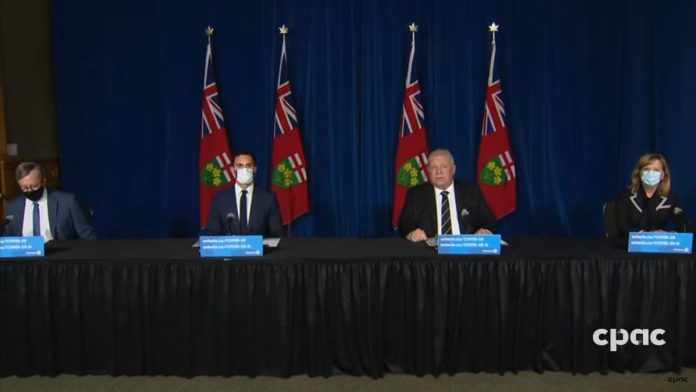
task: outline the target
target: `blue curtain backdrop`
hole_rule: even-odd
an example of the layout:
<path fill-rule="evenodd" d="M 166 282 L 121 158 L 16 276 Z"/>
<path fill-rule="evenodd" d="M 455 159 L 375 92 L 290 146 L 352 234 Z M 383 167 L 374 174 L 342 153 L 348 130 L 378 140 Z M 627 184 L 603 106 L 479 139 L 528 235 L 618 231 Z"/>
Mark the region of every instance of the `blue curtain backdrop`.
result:
<path fill-rule="evenodd" d="M 615 1 L 538 0 L 522 1 L 442 0 L 438 1 L 390 0 L 281 0 L 237 1 L 127 0 L 107 3 L 88 0 L 53 0 L 53 39 L 63 187 L 94 208 L 96 230 L 101 237 L 148 237 L 198 235 L 198 158 L 206 25 L 214 26 L 213 53 L 232 150 L 253 150 L 260 166 L 257 184 L 269 187 L 274 98 L 281 39 L 277 27 L 284 23 L 292 29 L 287 41 L 290 73 L 309 166 L 311 212 L 293 224 L 293 235 L 334 236 L 390 236 L 394 165 L 410 36 L 407 25 L 418 23 L 416 66 L 420 77 L 430 148 L 449 147 L 457 162 L 457 178 L 474 181 L 483 106 L 490 37 L 485 27 L 493 21 L 502 26 L 497 38 L 504 99 L 518 175 L 518 208 L 502 221 L 503 234 L 603 235 L 601 204 L 628 184 L 631 168 L 642 152 L 662 151 L 671 163 L 674 187 L 692 217 L 696 212 L 696 182 L 693 178 L 696 100 L 696 1 L 619 0 Z"/>

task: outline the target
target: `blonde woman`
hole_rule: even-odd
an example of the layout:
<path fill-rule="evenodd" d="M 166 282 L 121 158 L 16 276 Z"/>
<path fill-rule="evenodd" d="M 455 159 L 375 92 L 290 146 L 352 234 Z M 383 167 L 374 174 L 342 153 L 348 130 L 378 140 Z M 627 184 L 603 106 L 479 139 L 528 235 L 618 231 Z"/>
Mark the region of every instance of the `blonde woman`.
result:
<path fill-rule="evenodd" d="M 617 201 L 617 223 L 619 236 L 626 237 L 630 231 L 664 231 L 670 219 L 674 226 L 674 230 L 682 232 L 693 232 L 694 228 L 682 209 L 679 200 L 671 188 L 671 177 L 669 167 L 664 156 L 657 153 L 649 153 L 640 157 L 632 172 L 632 182 L 630 186 L 619 194 Z"/>

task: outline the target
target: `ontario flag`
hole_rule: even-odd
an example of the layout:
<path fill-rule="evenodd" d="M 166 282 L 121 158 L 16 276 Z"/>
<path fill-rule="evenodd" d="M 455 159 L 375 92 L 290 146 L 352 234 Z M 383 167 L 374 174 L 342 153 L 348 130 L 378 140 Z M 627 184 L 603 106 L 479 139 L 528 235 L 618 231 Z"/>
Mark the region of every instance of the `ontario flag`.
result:
<path fill-rule="evenodd" d="M 479 175 L 478 183 L 488 204 L 497 218 L 503 217 L 516 209 L 516 171 L 509 141 L 508 132 L 505 122 L 505 109 L 501 94 L 502 90 L 500 80 L 496 73 L 495 61 L 496 55 L 496 43 L 494 34 L 491 46 L 488 81 L 477 167 Z"/>
<path fill-rule="evenodd" d="M 291 87 L 287 70 L 287 59 L 284 33 L 280 60 L 275 105 L 275 114 L 272 165 L 272 188 L 278 200 L 284 225 L 288 224 L 295 219 L 309 211 L 309 203 L 306 160 L 302 143 L 297 114 L 293 104 Z"/>
<path fill-rule="evenodd" d="M 424 109 L 418 99 L 421 89 L 413 66 L 415 54 L 415 37 L 412 41 L 405 83 L 405 89 L 402 113 L 402 118 L 395 165 L 395 183 L 392 227 L 397 228 L 398 220 L 403 207 L 408 189 L 428 181 L 426 166 L 429 152 L 424 121 Z"/>
<path fill-rule="evenodd" d="M 201 228 L 207 227 L 210 207 L 215 194 L 222 189 L 228 188 L 234 184 L 233 157 L 230 150 L 219 96 L 212 61 L 211 44 L 209 40 L 207 47 L 203 93 L 201 132 L 199 159 L 199 166 L 200 180 L 199 185 L 200 207 L 200 216 Z"/>

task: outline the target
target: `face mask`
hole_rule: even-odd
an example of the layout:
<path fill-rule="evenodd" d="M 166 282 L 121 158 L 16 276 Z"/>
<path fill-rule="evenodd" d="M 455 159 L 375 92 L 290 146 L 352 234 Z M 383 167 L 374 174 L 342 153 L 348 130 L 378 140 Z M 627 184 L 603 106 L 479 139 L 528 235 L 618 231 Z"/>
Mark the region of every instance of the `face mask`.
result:
<path fill-rule="evenodd" d="M 44 189 L 45 188 L 41 187 L 38 189 L 33 191 L 25 192 L 24 193 L 25 197 L 31 201 L 35 202 L 37 201 L 42 197 Z"/>
<path fill-rule="evenodd" d="M 242 185 L 247 185 L 252 183 L 253 181 L 254 173 L 252 169 L 248 168 L 242 168 L 237 170 L 236 178 L 236 182 Z"/>
<path fill-rule="evenodd" d="M 641 179 L 644 185 L 649 187 L 653 187 L 657 185 L 660 181 L 662 176 L 662 173 L 658 171 L 652 170 L 644 170 L 641 175 Z"/>

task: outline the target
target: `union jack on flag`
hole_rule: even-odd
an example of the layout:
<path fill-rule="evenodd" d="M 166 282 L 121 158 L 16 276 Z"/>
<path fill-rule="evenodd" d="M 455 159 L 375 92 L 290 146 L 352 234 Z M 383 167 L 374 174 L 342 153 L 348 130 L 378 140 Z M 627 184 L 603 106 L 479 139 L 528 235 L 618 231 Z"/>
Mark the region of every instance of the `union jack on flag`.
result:
<path fill-rule="evenodd" d="M 204 99 L 202 109 L 202 115 L 201 138 L 216 131 L 225 129 L 224 118 L 221 107 L 218 101 L 219 97 L 214 73 L 212 69 L 212 61 L 211 46 L 207 45 L 207 50 L 205 70 L 204 81 Z"/>
<path fill-rule="evenodd" d="M 486 200 L 497 218 L 507 215 L 516 209 L 516 176 L 514 160 L 511 151 L 507 127 L 505 121 L 505 107 L 501 96 L 502 90 L 500 79 L 496 73 L 496 48 L 495 35 L 493 35 L 485 101 L 477 167 L 479 175 L 478 183 Z M 497 26 L 493 23 L 491 32 L 497 32 Z"/>
<path fill-rule="evenodd" d="M 416 53 L 415 36 L 416 26 L 412 23 L 412 39 L 406 76 L 404 96 L 402 107 L 402 118 L 399 135 L 395 165 L 395 175 L 394 202 L 392 216 L 392 227 L 396 229 L 406 196 L 409 189 L 428 181 L 427 172 L 423 169 L 427 164 L 427 157 L 429 153 L 426 134 L 424 109 L 419 100 L 421 89 L 414 67 L 415 51 Z"/>
<path fill-rule="evenodd" d="M 282 45 L 281 59 L 277 85 L 277 95 L 275 111 L 275 116 L 274 135 L 283 134 L 298 127 L 297 113 L 292 102 L 292 94 L 290 82 L 287 73 L 287 69 L 283 65 L 287 63 L 287 58 L 285 45 Z"/>
<path fill-rule="evenodd" d="M 207 227 L 208 217 L 213 198 L 217 192 L 234 184 L 233 156 L 230 150 L 224 118 L 216 83 L 212 60 L 212 51 L 210 41 L 207 46 L 206 54 L 203 93 L 201 128 L 200 135 L 199 168 L 200 180 L 199 184 L 200 212 L 201 228 Z"/>
<path fill-rule="evenodd" d="M 423 130 L 422 123 L 424 120 L 424 108 L 418 100 L 418 96 L 421 92 L 419 81 L 414 76 L 412 70 L 415 53 L 415 42 L 411 48 L 405 85 L 405 93 L 403 105 L 402 123 L 401 125 L 400 136 L 403 137 L 416 131 Z"/>
<path fill-rule="evenodd" d="M 495 73 L 495 69 L 494 65 L 495 61 L 495 54 L 496 48 L 494 43 L 491 48 L 492 52 L 489 70 L 488 86 L 485 107 L 484 119 L 482 129 L 482 136 L 498 130 L 505 126 L 505 110 L 504 103 L 501 96 L 502 89 L 500 79 Z"/>
<path fill-rule="evenodd" d="M 285 39 L 287 29 L 284 25 L 281 29 L 283 38 L 278 75 L 275 105 L 274 138 L 273 143 L 272 165 L 273 169 L 271 177 L 272 187 L 279 204 L 284 224 L 288 224 L 293 220 L 309 211 L 309 200 L 307 178 L 307 165 L 301 138 L 297 113 L 292 100 L 292 91 L 287 69 L 287 57 Z"/>

